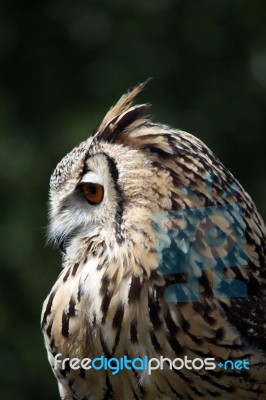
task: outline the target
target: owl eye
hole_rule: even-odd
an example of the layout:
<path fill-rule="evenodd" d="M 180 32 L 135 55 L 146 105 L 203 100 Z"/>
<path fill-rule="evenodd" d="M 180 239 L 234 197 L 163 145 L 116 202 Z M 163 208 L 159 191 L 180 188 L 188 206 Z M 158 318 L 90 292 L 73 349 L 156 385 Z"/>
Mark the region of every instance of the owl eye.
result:
<path fill-rule="evenodd" d="M 86 199 L 89 203 L 94 205 L 98 204 L 102 201 L 104 193 L 104 189 L 102 185 L 94 183 L 82 183 L 81 185 L 81 189 Z"/>

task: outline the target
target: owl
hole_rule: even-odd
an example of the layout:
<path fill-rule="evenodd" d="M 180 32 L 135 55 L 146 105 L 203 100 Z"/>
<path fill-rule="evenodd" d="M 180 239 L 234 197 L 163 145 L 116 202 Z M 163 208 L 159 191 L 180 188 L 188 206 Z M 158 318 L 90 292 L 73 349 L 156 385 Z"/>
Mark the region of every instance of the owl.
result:
<path fill-rule="evenodd" d="M 91 136 L 76 147 L 59 162 L 50 179 L 49 238 L 61 249 L 63 269 L 43 305 L 41 324 L 49 361 L 57 379 L 61 400 L 155 400 L 195 400 L 199 399 L 240 400 L 266 400 L 266 299 L 265 226 L 252 200 L 240 184 L 205 144 L 191 134 L 152 121 L 149 115 L 150 104 L 135 105 L 134 100 L 144 87 L 142 83 L 126 93 L 108 112 L 99 126 Z"/>

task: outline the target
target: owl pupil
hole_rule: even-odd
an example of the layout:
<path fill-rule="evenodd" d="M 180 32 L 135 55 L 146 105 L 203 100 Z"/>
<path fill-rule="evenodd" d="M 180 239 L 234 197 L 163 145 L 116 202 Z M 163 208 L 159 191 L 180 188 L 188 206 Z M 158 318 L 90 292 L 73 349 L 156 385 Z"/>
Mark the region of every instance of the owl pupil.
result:
<path fill-rule="evenodd" d="M 91 194 L 95 195 L 97 192 L 97 186 L 93 184 L 90 184 L 89 187 Z"/>

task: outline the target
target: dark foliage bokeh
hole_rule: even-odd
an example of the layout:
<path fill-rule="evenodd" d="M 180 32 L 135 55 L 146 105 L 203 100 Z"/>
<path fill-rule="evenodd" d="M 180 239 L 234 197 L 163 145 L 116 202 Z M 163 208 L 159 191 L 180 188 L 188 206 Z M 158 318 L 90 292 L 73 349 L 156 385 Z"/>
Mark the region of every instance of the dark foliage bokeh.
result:
<path fill-rule="evenodd" d="M 141 96 L 141 101 L 152 102 L 154 119 L 188 131 L 205 141 L 241 182 L 254 199 L 262 215 L 266 216 L 265 194 L 266 90 L 266 1 L 230 0 L 203 1 L 169 0 L 146 0 L 142 2 L 118 0 L 69 1 L 57 0 L 30 1 L 7 0 L 0 3 L 0 134 L 1 218 L 0 226 L 1 244 L 0 315 L 1 366 L 0 398 L 5 400 L 58 399 L 56 383 L 48 364 L 39 325 L 41 305 L 60 271 L 60 253 L 45 244 L 45 234 L 49 181 L 49 177 L 58 161 L 77 144 L 88 136 L 110 106 L 127 88 L 152 76 L 153 80 Z"/>

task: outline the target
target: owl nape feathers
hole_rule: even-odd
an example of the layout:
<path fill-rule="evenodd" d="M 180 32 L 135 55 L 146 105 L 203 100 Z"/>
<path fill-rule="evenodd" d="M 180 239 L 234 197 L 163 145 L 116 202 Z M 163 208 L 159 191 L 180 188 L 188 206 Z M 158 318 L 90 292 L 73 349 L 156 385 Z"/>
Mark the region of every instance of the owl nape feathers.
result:
<path fill-rule="evenodd" d="M 150 106 L 146 104 L 133 105 L 133 100 L 144 87 L 144 83 L 125 94 L 108 112 L 95 133 L 65 156 L 57 166 L 50 180 L 49 238 L 61 247 L 63 260 L 63 269 L 43 305 L 42 327 L 49 360 L 58 381 L 61 399 L 68 400 L 131 400 L 135 399 L 156 400 L 195 400 L 200 399 L 239 400 L 266 400 L 266 301 L 265 226 L 252 200 L 234 177 L 205 145 L 193 135 L 152 121 L 147 113 Z M 113 367 L 116 361 L 125 358 L 133 362 L 115 373 Z M 144 360 L 164 360 L 162 369 L 153 361 L 153 369 L 149 370 L 140 363 Z M 77 366 L 77 362 L 85 359 L 88 363 Z M 214 359 L 209 370 L 206 362 Z M 184 365 L 184 360 L 190 360 L 190 364 Z"/>

